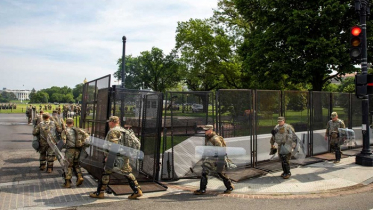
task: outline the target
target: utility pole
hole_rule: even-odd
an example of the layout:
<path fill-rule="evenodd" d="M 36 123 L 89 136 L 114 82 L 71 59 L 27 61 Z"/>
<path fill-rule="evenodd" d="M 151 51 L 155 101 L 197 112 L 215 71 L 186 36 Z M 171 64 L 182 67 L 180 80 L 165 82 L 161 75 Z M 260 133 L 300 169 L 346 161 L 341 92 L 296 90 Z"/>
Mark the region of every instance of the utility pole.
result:
<path fill-rule="evenodd" d="M 372 153 L 370 149 L 370 138 L 369 115 L 369 98 L 367 94 L 362 97 L 362 125 L 363 147 L 361 153 L 356 156 L 355 163 L 360 165 L 367 166 L 373 166 L 373 158 Z M 368 66 L 367 57 L 367 33 L 366 35 L 367 28 L 366 21 L 367 17 L 370 13 L 369 3 L 368 0 L 355 0 L 355 11 L 359 13 L 360 17 L 360 25 L 362 29 L 362 43 L 361 66 L 361 74 L 367 77 L 367 64 Z"/>

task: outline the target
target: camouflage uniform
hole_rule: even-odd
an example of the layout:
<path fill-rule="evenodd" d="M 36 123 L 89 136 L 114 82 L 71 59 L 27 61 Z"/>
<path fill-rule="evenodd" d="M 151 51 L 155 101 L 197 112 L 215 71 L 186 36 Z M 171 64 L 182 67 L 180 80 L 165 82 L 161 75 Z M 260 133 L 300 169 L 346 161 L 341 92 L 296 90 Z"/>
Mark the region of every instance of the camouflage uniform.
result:
<path fill-rule="evenodd" d="M 43 120 L 42 118 L 42 114 L 38 114 L 34 120 L 34 126 L 36 126 L 40 124 Z"/>
<path fill-rule="evenodd" d="M 137 181 L 135 177 L 132 173 L 132 169 L 129 163 L 129 159 L 130 158 L 121 156 L 117 158 L 122 158 L 124 163 L 122 167 L 120 168 L 121 174 L 122 174 L 127 178 L 129 182 L 133 182 L 133 184 L 137 187 L 135 188 L 140 188 Z M 126 130 L 120 126 L 116 126 L 109 131 L 105 139 L 107 141 L 112 142 L 118 144 L 119 140 L 123 138 L 123 132 L 126 132 Z M 113 172 L 110 170 L 105 170 L 105 172 L 102 178 L 103 185 L 107 185 L 110 179 L 109 175 Z M 107 153 L 104 155 L 107 156 Z M 123 146 L 128 146 L 126 145 L 125 145 Z"/>
<path fill-rule="evenodd" d="M 82 184 L 84 179 L 83 179 L 80 165 L 79 164 L 79 158 L 83 145 L 85 141 L 89 136 L 90 135 L 83 130 L 79 128 L 73 127 L 67 127 L 66 130 L 61 131 L 61 136 L 66 146 L 65 155 L 65 157 L 69 163 L 68 167 L 68 171 L 66 172 L 65 177 L 66 181 L 64 186 L 66 187 L 70 187 L 71 180 L 73 171 L 74 171 L 77 178 L 76 186 L 78 186 Z M 70 123 L 70 120 L 73 124 L 73 119 L 69 118 L 65 121 Z"/>
<path fill-rule="evenodd" d="M 340 147 L 339 138 L 338 128 L 345 128 L 345 125 L 343 121 L 339 119 L 335 119 L 337 120 L 329 120 L 326 127 L 326 131 L 325 136 L 329 137 L 329 141 L 331 152 L 335 152 L 336 162 L 339 162 L 341 157 L 341 151 Z M 336 116 L 338 116 L 336 112 L 333 112 L 332 114 L 332 118 Z"/>
<path fill-rule="evenodd" d="M 285 179 L 289 178 L 291 176 L 290 167 L 290 162 L 291 154 L 293 147 L 293 140 L 292 138 L 294 131 L 291 125 L 285 123 L 282 125 L 276 125 L 272 131 L 272 136 L 270 140 L 270 143 L 273 149 L 275 143 L 277 143 L 278 147 L 278 154 L 280 158 L 282 165 L 283 173 L 280 175 Z M 277 121 L 283 121 L 284 119 L 283 117 L 279 117 Z"/>
<path fill-rule="evenodd" d="M 28 124 L 31 124 L 32 118 L 32 110 L 33 112 L 32 107 L 30 104 L 30 106 L 26 108 L 26 115 L 28 120 Z"/>
<path fill-rule="evenodd" d="M 134 193 L 127 197 L 130 199 L 134 199 L 143 195 L 140 187 L 135 177 L 132 173 L 132 169 L 129 162 L 129 158 L 124 156 L 118 156 L 117 159 L 124 164 L 119 168 L 120 174 L 124 175 L 127 179 L 130 186 Z M 124 137 L 128 131 L 118 125 L 111 128 L 105 137 L 105 141 L 111 142 L 116 144 L 120 144 Z M 97 198 L 104 198 L 104 194 L 103 192 L 106 188 L 109 183 L 110 179 L 110 175 L 113 171 L 105 167 L 105 170 L 100 181 L 96 192 L 90 194 L 90 197 Z M 108 121 L 109 122 L 119 123 L 119 118 L 115 116 L 111 116 Z M 108 150 L 104 154 L 106 162 L 108 155 Z M 131 146 L 126 144 L 125 146 Z"/>
<path fill-rule="evenodd" d="M 217 157 L 205 157 L 202 164 L 202 174 L 200 182 L 200 189 L 193 192 L 197 195 L 204 194 L 206 191 L 208 180 L 207 176 L 210 175 L 216 175 L 220 178 L 222 179 L 224 184 L 227 189 L 224 193 L 230 193 L 234 188 L 229 177 L 222 171 L 226 168 L 225 159 L 226 156 L 219 156 Z M 225 141 L 224 141 L 223 137 L 222 137 L 218 135 L 214 132 L 213 132 L 208 135 L 206 135 L 205 140 L 205 146 L 209 146 L 226 147 Z"/>
<path fill-rule="evenodd" d="M 48 162 L 47 165 L 47 173 L 51 173 L 53 169 L 53 163 L 55 159 L 55 154 L 51 147 L 48 145 L 46 134 L 49 133 L 51 137 L 51 142 L 56 143 L 57 132 L 61 132 L 61 128 L 58 126 L 52 121 L 48 119 L 43 121 L 33 129 L 33 135 L 38 137 L 39 138 L 39 142 L 40 148 L 39 146 L 40 159 L 39 157 L 40 163 L 40 170 L 44 170 L 45 169 L 46 161 Z M 45 115 L 44 113 L 43 116 Z"/>

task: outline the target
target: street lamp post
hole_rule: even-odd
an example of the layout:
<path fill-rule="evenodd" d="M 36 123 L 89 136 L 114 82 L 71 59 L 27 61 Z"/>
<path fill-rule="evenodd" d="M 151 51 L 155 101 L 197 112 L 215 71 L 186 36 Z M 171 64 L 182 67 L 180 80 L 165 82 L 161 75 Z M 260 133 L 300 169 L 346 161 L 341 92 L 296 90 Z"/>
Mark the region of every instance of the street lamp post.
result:
<path fill-rule="evenodd" d="M 125 86 L 125 52 L 126 42 L 126 38 L 124 35 L 122 38 L 123 44 L 122 59 L 122 66 L 121 73 L 122 83 L 121 85 L 123 89 Z"/>
<path fill-rule="evenodd" d="M 363 144 L 363 148 L 361 152 L 356 157 L 355 163 L 360 165 L 367 166 L 373 166 L 373 158 L 372 153 L 370 149 L 370 138 L 369 115 L 369 100 L 368 95 L 364 95 L 362 99 L 362 128 Z M 370 12 L 368 0 L 355 0 L 355 9 L 360 15 L 360 22 L 362 29 L 362 37 L 363 43 L 362 43 L 361 66 L 361 70 L 362 74 L 367 74 L 367 33 L 366 35 L 367 27 L 366 22 L 367 14 L 371 13 Z"/>

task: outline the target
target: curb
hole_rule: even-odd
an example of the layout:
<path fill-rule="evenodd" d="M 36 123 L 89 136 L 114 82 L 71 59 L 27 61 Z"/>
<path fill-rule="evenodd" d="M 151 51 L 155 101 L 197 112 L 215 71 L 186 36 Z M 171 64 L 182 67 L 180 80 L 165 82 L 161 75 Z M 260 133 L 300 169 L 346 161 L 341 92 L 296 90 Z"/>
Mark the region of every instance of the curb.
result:
<path fill-rule="evenodd" d="M 290 193 L 268 194 L 234 194 L 236 193 L 228 194 L 224 194 L 220 191 L 207 191 L 206 194 L 207 195 L 219 196 L 236 198 L 253 199 L 288 199 L 311 198 L 324 198 L 341 196 L 365 192 L 373 190 L 373 182 L 367 185 L 363 184 L 359 184 L 347 187 L 329 190 L 309 193 L 302 193 L 296 194 Z M 177 189 L 192 192 L 197 189 L 194 187 L 189 187 L 176 185 L 168 185 L 169 188 Z"/>

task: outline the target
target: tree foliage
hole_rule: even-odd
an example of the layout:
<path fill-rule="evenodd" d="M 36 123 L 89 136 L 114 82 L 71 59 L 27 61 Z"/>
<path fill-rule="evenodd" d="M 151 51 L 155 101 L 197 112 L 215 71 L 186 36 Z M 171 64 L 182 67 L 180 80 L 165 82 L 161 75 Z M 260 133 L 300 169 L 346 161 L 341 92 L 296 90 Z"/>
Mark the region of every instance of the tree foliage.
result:
<path fill-rule="evenodd" d="M 163 92 L 178 85 L 182 78 L 182 65 L 179 61 L 178 55 L 174 49 L 166 56 L 161 49 L 154 47 L 149 51 L 142 51 L 138 57 L 126 56 L 125 81 L 125 87 L 130 89 L 149 88 L 155 91 Z M 118 65 L 118 71 L 113 75 L 121 81 L 121 75 L 122 61 L 120 58 L 117 63 Z"/>
<path fill-rule="evenodd" d="M 234 45 L 235 43 L 234 38 L 227 35 L 223 27 L 216 24 L 211 20 L 207 19 L 190 19 L 189 21 L 183 22 L 179 22 L 176 31 L 176 48 L 181 54 L 181 59 L 186 67 L 186 72 L 185 81 L 189 89 L 197 91 L 201 90 L 205 91 L 224 88 L 240 88 L 241 86 L 240 74 L 241 70 L 241 63 L 239 58 L 235 52 Z"/>
<path fill-rule="evenodd" d="M 245 81 L 250 81 L 250 87 L 277 89 L 284 89 L 300 83 L 305 84 L 311 84 L 314 91 L 321 91 L 325 83 L 331 79 L 354 71 L 348 52 L 349 42 L 349 28 L 359 22 L 350 0 L 318 0 L 306 1 L 284 0 L 280 1 L 234 0 L 236 7 L 247 23 L 253 24 L 249 31 L 245 31 L 245 41 L 241 48 L 240 53 L 244 60 L 243 68 Z M 332 70 L 338 71 L 336 75 L 331 75 Z M 372 25 L 370 20 L 367 25 Z"/>

